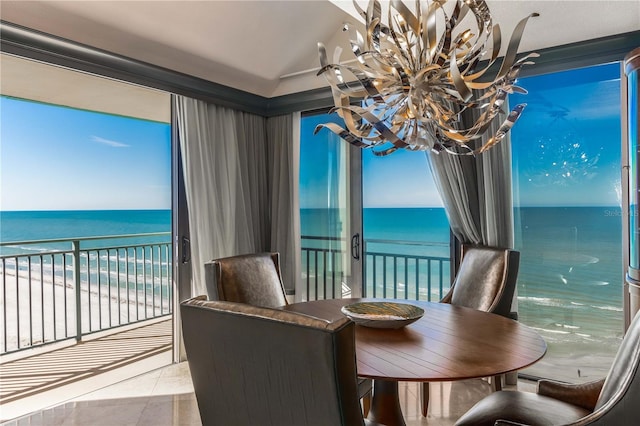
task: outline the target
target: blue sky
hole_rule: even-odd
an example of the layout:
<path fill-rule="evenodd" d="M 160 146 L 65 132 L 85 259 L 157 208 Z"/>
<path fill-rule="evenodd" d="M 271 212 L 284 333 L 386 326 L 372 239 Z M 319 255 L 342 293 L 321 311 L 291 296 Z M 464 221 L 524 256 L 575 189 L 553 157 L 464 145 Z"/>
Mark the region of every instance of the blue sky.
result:
<path fill-rule="evenodd" d="M 170 125 L 1 97 L 0 98 L 0 210 L 170 209 Z M 620 93 L 619 64 L 615 64 L 521 79 L 519 84 L 531 93 L 527 95 L 515 95 L 510 98 L 511 105 L 522 101 L 529 105 L 511 132 L 514 157 L 515 202 L 523 206 L 620 205 Z M 365 207 L 440 207 L 442 203 L 434 187 L 424 153 L 400 151 L 386 157 L 375 157 L 367 149 L 363 153 L 363 198 Z M 338 144 L 346 144 L 324 128 L 315 137 L 312 132 L 316 125 L 327 121 L 327 115 L 304 117 L 301 128 L 303 143 L 300 180 L 302 208 L 319 207 L 335 201 L 336 191 L 329 190 L 328 182 L 337 179 L 338 162 L 335 154 Z"/>
<path fill-rule="evenodd" d="M 0 210 L 89 210 L 112 209 L 169 209 L 171 197 L 170 165 L 170 124 L 159 123 L 8 98 L 0 96 Z"/>
<path fill-rule="evenodd" d="M 620 64 L 613 63 L 604 65 L 521 79 L 518 84 L 528 90 L 530 94 L 509 96 L 511 105 L 523 102 L 527 104 L 524 113 L 511 131 L 514 166 L 514 184 L 517 189 L 515 202 L 523 206 L 620 206 L 621 151 Z"/>

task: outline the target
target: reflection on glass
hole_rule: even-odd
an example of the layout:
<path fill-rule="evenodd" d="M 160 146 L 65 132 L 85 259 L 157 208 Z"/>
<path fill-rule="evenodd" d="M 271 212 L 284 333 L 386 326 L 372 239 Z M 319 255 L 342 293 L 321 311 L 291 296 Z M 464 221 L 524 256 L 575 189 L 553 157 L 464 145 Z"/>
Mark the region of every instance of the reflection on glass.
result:
<path fill-rule="evenodd" d="M 619 63 L 600 66 L 522 79 L 520 84 L 529 91 L 527 111 L 512 132 L 516 249 L 522 252 L 518 284 L 518 308 L 520 321 L 535 328 L 547 340 L 549 351 L 543 360 L 525 371 L 529 374 L 574 382 L 589 381 L 606 375 L 623 333 L 621 234 L 620 169 L 620 80 Z M 517 94 L 510 98 L 511 103 L 522 102 Z"/>

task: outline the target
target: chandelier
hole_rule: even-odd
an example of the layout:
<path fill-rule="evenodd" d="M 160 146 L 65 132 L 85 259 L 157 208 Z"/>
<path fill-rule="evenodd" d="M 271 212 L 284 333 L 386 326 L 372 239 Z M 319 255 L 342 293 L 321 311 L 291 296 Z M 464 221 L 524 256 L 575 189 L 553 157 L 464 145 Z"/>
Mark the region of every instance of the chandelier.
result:
<path fill-rule="evenodd" d="M 325 45 L 318 43 L 321 68 L 317 75 L 324 75 L 331 87 L 335 106 L 333 110 L 344 119 L 346 129 L 334 123 L 319 124 L 314 133 L 325 127 L 356 147 L 369 148 L 378 156 L 388 155 L 399 149 L 443 151 L 458 155 L 475 155 L 483 152 L 501 141 L 520 116 L 526 104 L 518 104 L 507 114 L 502 110 L 508 93 L 527 92 L 514 84 L 522 66 L 534 63 L 528 60 L 540 55 L 533 52 L 517 60 L 516 55 L 527 20 L 539 14 L 534 13 L 521 20 L 515 28 L 498 71 L 493 71 L 500 51 L 501 37 L 499 25 L 494 25 L 485 0 L 446 0 L 416 1 L 413 11 L 400 0 L 392 0 L 389 5 L 388 24 L 383 23 L 379 0 L 371 0 L 365 11 L 353 0 L 355 8 L 365 21 L 366 37 L 348 23 L 342 29 L 349 32 L 351 49 L 355 57 L 355 64 L 340 64 L 341 47 L 336 48 L 332 64 L 328 61 Z M 468 21 L 473 21 L 472 28 L 458 28 Z M 487 141 L 479 147 L 480 140 L 486 133 Z M 486 78 L 489 70 L 494 78 Z"/>

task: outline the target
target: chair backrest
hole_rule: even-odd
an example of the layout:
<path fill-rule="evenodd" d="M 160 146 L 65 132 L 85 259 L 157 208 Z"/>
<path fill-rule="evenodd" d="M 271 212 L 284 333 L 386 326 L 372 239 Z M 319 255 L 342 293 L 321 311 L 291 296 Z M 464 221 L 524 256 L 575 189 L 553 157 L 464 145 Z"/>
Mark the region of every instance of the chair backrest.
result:
<path fill-rule="evenodd" d="M 444 302 L 488 312 L 496 313 L 503 316 L 509 316 L 517 279 L 519 264 L 519 252 L 509 249 L 469 245 L 463 245 L 461 263 L 450 291 L 441 301 Z"/>
<path fill-rule="evenodd" d="M 218 300 L 244 303 L 256 306 L 276 308 L 287 304 L 284 287 L 282 281 L 279 263 L 279 253 L 255 253 L 228 257 L 214 260 L 205 264 L 205 283 L 210 300 Z"/>
<path fill-rule="evenodd" d="M 180 303 L 184 344 L 203 425 L 364 425 L 357 392 L 354 328 L 354 324 L 345 318 L 332 322 L 297 313 L 224 301 L 207 301 L 204 295 Z"/>
<path fill-rule="evenodd" d="M 602 424 L 636 424 L 640 418 L 640 374 L 639 370 L 640 362 L 640 314 L 637 314 L 630 325 L 616 355 L 606 379 L 595 407 L 594 413 L 590 416 Z"/>

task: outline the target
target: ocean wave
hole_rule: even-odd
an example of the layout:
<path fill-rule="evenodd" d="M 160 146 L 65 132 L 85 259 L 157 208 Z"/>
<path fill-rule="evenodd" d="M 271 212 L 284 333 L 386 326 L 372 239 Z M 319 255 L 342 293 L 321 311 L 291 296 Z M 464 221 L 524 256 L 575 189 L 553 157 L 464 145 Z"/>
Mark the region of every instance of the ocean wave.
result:
<path fill-rule="evenodd" d="M 555 324 L 556 326 L 569 329 L 579 329 L 582 327 L 577 326 L 564 324 L 556 323 Z"/>
<path fill-rule="evenodd" d="M 570 331 L 558 330 L 552 330 L 544 328 L 536 327 L 530 327 L 533 329 L 542 332 L 544 332 L 556 334 L 561 334 L 565 335 L 567 334 L 571 334 L 571 332 Z"/>
<path fill-rule="evenodd" d="M 538 305 L 547 306 L 565 306 L 566 302 L 558 299 L 548 298 L 543 297 L 523 296 L 518 296 L 518 302 L 530 302 Z"/>
<path fill-rule="evenodd" d="M 619 312 L 623 312 L 623 308 L 622 307 L 608 306 L 602 306 L 590 305 L 591 309 L 592 308 L 609 311 Z"/>
<path fill-rule="evenodd" d="M 606 305 L 588 305 L 583 303 L 563 300 L 561 299 L 541 297 L 527 297 L 519 296 L 518 301 L 524 304 L 528 302 L 529 303 L 535 305 L 549 307 L 561 307 L 569 309 L 574 309 L 591 308 L 604 311 L 623 312 L 623 308 L 622 307 Z"/>
<path fill-rule="evenodd" d="M 49 251 L 51 250 L 51 248 L 34 246 L 26 246 L 12 245 L 8 245 L 4 247 L 20 250 L 24 252 L 35 252 L 37 253 Z M 16 257 L 25 256 L 29 254 L 27 253 L 19 253 L 21 254 L 16 253 L 15 255 Z"/>

